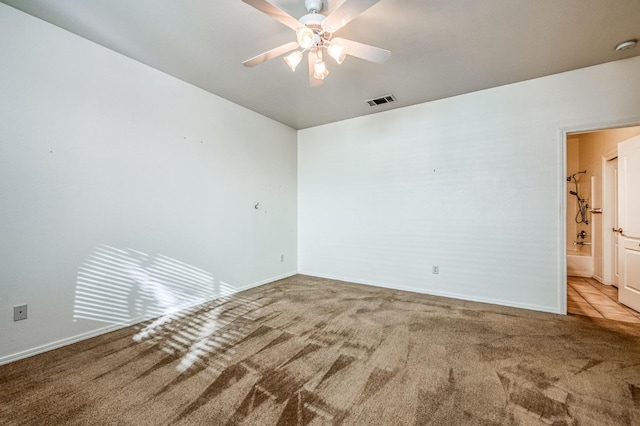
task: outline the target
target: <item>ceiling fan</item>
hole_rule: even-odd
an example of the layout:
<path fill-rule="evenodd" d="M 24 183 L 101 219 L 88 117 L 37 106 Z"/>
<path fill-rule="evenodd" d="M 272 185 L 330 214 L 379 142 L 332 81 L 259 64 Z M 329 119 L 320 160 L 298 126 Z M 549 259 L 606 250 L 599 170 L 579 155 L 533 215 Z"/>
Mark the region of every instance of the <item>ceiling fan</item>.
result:
<path fill-rule="evenodd" d="M 346 0 L 342 3 L 327 16 L 319 13 L 323 7 L 323 0 L 305 0 L 305 6 L 308 12 L 298 20 L 272 4 L 265 0 L 241 0 L 277 20 L 288 27 L 296 31 L 296 40 L 270 50 L 243 62 L 243 66 L 252 67 L 289 52 L 295 51 L 283 58 L 293 72 L 302 60 L 306 51 L 308 57 L 309 77 L 311 88 L 320 85 L 329 72 L 324 61 L 325 52 L 339 64 L 343 62 L 348 54 L 375 63 L 384 63 L 390 56 L 391 52 L 387 50 L 350 40 L 331 36 L 356 17 L 378 2 L 380 0 Z"/>

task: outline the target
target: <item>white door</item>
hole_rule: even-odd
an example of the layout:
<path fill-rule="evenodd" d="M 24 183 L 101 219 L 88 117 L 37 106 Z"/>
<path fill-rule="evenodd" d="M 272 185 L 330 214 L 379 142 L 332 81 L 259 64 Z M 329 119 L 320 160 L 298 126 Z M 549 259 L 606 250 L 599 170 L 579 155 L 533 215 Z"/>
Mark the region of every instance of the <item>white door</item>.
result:
<path fill-rule="evenodd" d="M 610 257 L 609 262 L 611 262 L 611 284 L 616 287 L 618 287 L 619 278 L 618 259 L 619 252 L 618 239 L 618 234 L 615 230 L 619 229 L 618 216 L 618 158 L 610 159 L 610 181 L 611 187 L 609 188 L 611 196 L 611 225 L 613 226 L 606 231 L 612 232 Z"/>
<path fill-rule="evenodd" d="M 640 135 L 618 144 L 618 220 L 619 284 L 619 301 L 635 310 L 640 311 Z"/>

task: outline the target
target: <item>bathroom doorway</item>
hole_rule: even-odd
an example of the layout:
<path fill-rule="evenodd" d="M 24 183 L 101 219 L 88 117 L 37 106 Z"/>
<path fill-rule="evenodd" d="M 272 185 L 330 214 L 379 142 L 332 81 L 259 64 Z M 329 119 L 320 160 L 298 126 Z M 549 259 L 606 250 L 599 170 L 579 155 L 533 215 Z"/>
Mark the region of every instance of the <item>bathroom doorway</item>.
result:
<path fill-rule="evenodd" d="M 585 132 L 567 133 L 566 138 L 566 207 L 567 313 L 634 322 L 640 322 L 640 313 L 619 303 L 617 286 L 619 277 L 618 240 L 619 235 L 617 190 L 618 186 L 618 144 L 632 138 L 640 135 L 640 125 L 635 127 L 617 128 Z"/>

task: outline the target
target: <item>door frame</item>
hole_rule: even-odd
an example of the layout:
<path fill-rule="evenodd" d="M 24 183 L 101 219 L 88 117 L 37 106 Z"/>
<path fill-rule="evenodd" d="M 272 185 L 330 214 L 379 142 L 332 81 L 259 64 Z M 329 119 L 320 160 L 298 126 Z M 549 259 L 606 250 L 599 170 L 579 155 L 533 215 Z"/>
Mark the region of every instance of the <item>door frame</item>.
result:
<path fill-rule="evenodd" d="M 610 231 L 613 226 L 613 218 L 609 210 L 613 203 L 613 196 L 611 192 L 612 188 L 610 178 L 610 161 L 618 157 L 617 148 L 615 151 L 611 151 L 602 156 L 602 193 L 603 197 L 602 229 L 602 241 L 603 283 L 607 285 L 611 285 L 613 281 L 613 273 L 612 266 L 614 254 L 611 249 L 613 236 Z"/>
<path fill-rule="evenodd" d="M 628 127 L 640 126 L 640 116 L 636 116 L 625 119 L 606 122 L 585 122 L 564 127 L 557 128 L 557 136 L 559 153 L 558 157 L 559 161 L 557 168 L 559 175 L 557 176 L 558 188 L 557 194 L 559 210 L 559 226 L 560 238 L 558 238 L 558 251 L 560 258 L 558 264 L 558 292 L 557 296 L 558 304 L 558 312 L 563 315 L 567 315 L 567 240 L 566 236 L 567 230 L 567 201 L 566 192 L 567 160 L 567 135 L 577 133 L 587 133 L 597 131 Z"/>

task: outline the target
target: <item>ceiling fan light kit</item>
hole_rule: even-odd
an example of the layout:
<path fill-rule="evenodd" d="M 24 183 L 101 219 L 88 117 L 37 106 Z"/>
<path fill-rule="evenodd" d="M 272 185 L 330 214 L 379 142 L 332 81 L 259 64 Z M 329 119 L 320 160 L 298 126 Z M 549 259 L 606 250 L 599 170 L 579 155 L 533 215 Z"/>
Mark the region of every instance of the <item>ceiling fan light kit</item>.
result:
<path fill-rule="evenodd" d="M 323 49 L 339 64 L 342 64 L 348 54 L 368 61 L 378 63 L 384 62 L 391 56 L 389 51 L 372 46 L 341 38 L 332 39 L 332 34 L 380 0 L 346 0 L 339 6 L 326 16 L 319 13 L 323 7 L 323 0 L 305 0 L 305 6 L 308 13 L 297 20 L 270 3 L 266 0 L 241 0 L 296 31 L 296 42 L 286 44 L 259 55 L 244 62 L 245 66 L 252 67 L 275 57 L 294 51 L 283 58 L 291 70 L 295 71 L 306 52 L 308 57 L 310 84 L 313 88 L 320 84 L 328 76 L 329 72 L 323 59 Z"/>
<path fill-rule="evenodd" d="M 296 68 L 302 60 L 303 56 L 302 52 L 296 50 L 292 53 L 284 57 L 285 62 L 287 63 L 291 70 L 295 72 Z"/>
<path fill-rule="evenodd" d="M 317 53 L 316 51 L 317 58 L 314 64 L 314 78 L 321 80 L 323 80 L 328 76 L 329 72 L 323 59 L 322 55 L 322 51 L 318 51 Z"/>
<path fill-rule="evenodd" d="M 332 43 L 327 49 L 330 56 L 333 57 L 338 64 L 342 64 L 345 59 L 347 54 L 347 50 L 346 47 L 335 43 Z"/>
<path fill-rule="evenodd" d="M 308 49 L 319 42 L 320 38 L 311 28 L 305 26 L 297 30 L 297 41 L 300 47 L 304 49 Z"/>

